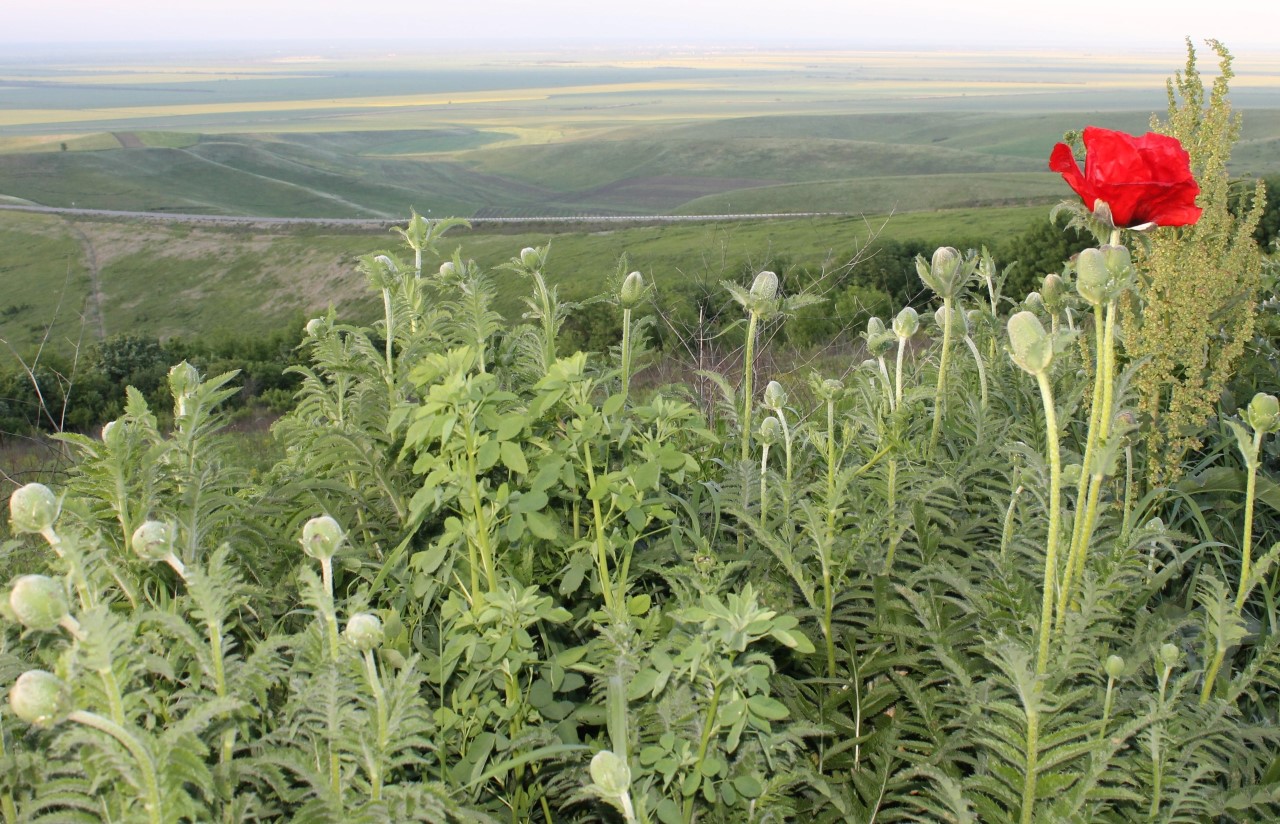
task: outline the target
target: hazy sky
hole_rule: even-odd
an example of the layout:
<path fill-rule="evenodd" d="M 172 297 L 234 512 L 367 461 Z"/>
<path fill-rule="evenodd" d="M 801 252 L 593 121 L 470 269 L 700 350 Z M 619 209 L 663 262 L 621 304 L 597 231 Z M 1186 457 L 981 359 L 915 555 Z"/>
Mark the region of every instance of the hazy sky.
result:
<path fill-rule="evenodd" d="M 1218 38 L 1232 48 L 1280 46 L 1280 4 L 1271 0 L 902 0 L 592 0 L 370 0 L 366 2 L 315 0 L 5 0 L 0 19 L 0 43 L 167 42 L 365 39 L 395 41 L 447 39 L 461 44 L 519 40 L 533 50 L 564 43 L 640 41 L 656 44 L 799 45 L 972 48 L 992 45 L 1036 48 L 1058 46 L 1180 50 L 1183 37 Z"/>

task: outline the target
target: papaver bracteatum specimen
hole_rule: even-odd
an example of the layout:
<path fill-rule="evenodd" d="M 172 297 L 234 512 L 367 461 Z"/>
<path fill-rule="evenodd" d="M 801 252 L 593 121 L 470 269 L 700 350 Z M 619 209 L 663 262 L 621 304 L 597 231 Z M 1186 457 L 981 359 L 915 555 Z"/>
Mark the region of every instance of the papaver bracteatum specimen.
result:
<path fill-rule="evenodd" d="M 1059 142 L 1052 151 L 1048 168 L 1060 173 L 1089 209 L 1094 211 L 1097 200 L 1105 201 L 1110 208 L 1113 224 L 1118 227 L 1134 227 L 1152 224 L 1163 226 L 1179 226 L 1195 224 L 1203 210 L 1194 204 L 1199 188 L 1190 170 L 1189 156 L 1177 139 L 1169 136 L 1152 133 L 1137 137 L 1121 132 L 1090 126 L 1084 130 L 1085 168 L 1082 174 L 1069 146 Z"/>

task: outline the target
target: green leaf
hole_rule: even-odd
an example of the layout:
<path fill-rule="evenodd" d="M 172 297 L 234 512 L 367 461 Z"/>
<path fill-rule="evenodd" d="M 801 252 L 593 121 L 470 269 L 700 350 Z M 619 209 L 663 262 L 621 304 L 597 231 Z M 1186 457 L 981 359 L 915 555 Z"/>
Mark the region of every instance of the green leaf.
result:
<path fill-rule="evenodd" d="M 628 599 L 627 605 L 628 613 L 633 616 L 639 617 L 645 615 L 649 610 L 651 606 L 651 596 L 645 592 Z"/>
<path fill-rule="evenodd" d="M 763 787 L 759 781 L 753 775 L 741 775 L 733 778 L 732 783 L 736 791 L 741 795 L 747 798 L 758 798 L 763 792 Z"/>
<path fill-rule="evenodd" d="M 626 398 L 620 393 L 611 396 L 605 401 L 601 408 L 604 415 L 610 417 L 616 415 L 622 408 Z"/>
<path fill-rule="evenodd" d="M 522 450 L 518 442 L 507 440 L 499 441 L 502 462 L 511 471 L 521 475 L 528 474 L 528 466 Z"/>
<path fill-rule="evenodd" d="M 752 715 L 770 720 L 782 720 L 788 716 L 789 712 L 785 705 L 775 699 L 762 695 L 754 695 L 747 699 L 749 710 Z"/>
<path fill-rule="evenodd" d="M 554 519 L 541 512 L 532 511 L 525 514 L 525 517 L 529 531 L 537 537 L 546 540 L 554 540 L 558 533 L 557 523 Z"/>

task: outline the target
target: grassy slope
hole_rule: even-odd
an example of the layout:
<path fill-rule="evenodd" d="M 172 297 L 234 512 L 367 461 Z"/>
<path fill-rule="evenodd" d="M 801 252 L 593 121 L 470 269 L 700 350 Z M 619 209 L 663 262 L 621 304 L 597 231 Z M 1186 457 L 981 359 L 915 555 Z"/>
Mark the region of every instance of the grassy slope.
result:
<path fill-rule="evenodd" d="M 117 221 L 65 221 L 61 218 L 0 212 L 0 334 L 21 349 L 34 345 L 62 297 L 54 344 L 66 350 L 81 332 L 79 316 L 86 309 L 89 287 L 84 249 L 73 232 L 81 233 L 99 265 L 106 334 L 129 332 L 170 335 L 266 332 L 282 325 L 293 313 L 315 314 L 332 303 L 347 317 L 369 319 L 378 309 L 368 297 L 354 263 L 359 255 L 382 250 L 398 251 L 397 236 L 390 233 L 209 228 Z M 571 231 L 459 231 L 447 237 L 440 250 L 447 257 L 459 246 L 464 254 L 491 268 L 517 254 L 523 246 L 552 244 L 547 273 L 568 299 L 582 299 L 600 293 L 624 251 L 632 268 L 642 269 L 658 286 L 693 277 L 716 281 L 761 267 L 837 266 L 853 257 L 873 230 L 885 238 L 945 243 L 1001 237 L 1043 217 L 1044 207 L 903 214 L 889 219 L 825 218 L 586 229 Z M 510 318 L 517 317 L 525 284 L 498 273 L 499 309 Z M 95 338 L 96 328 L 85 325 L 86 339 Z"/>

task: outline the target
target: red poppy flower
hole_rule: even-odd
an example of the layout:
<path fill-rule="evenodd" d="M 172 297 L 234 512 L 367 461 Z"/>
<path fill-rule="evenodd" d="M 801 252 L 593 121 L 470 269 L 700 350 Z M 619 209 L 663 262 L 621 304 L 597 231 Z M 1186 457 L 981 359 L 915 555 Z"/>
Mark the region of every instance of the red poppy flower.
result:
<path fill-rule="evenodd" d="M 1152 224 L 1163 226 L 1179 226 L 1195 224 L 1203 210 L 1194 204 L 1199 188 L 1190 170 L 1189 156 L 1176 138 L 1153 133 L 1137 137 L 1125 133 L 1089 126 L 1084 130 L 1083 137 L 1086 153 L 1083 175 L 1068 145 L 1060 142 L 1053 149 L 1049 163 L 1049 169 L 1060 173 L 1089 209 L 1093 211 L 1097 200 L 1105 201 L 1111 210 L 1113 224 L 1118 227 L 1134 227 Z"/>

